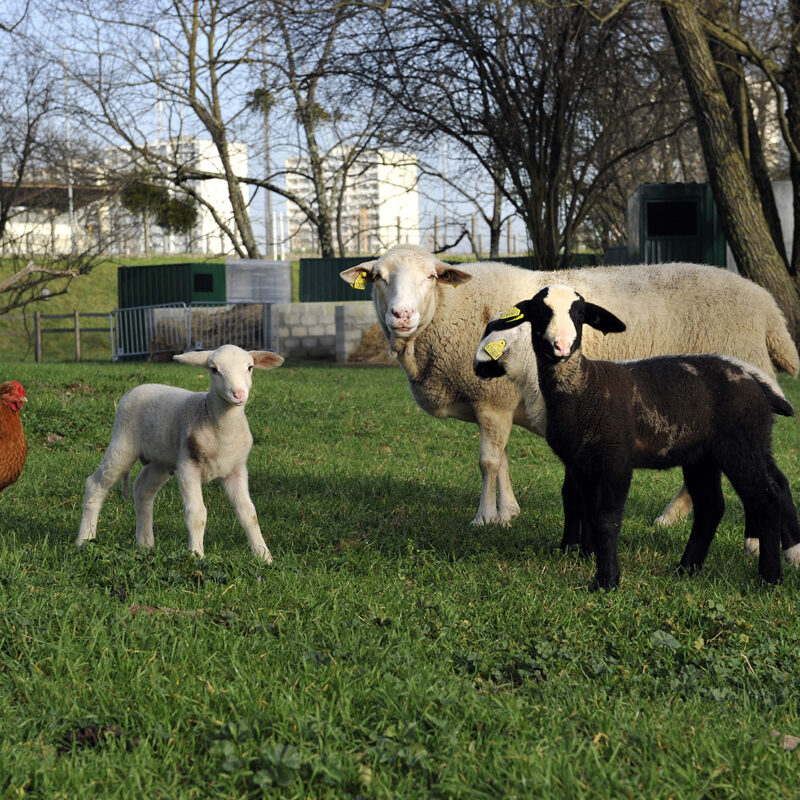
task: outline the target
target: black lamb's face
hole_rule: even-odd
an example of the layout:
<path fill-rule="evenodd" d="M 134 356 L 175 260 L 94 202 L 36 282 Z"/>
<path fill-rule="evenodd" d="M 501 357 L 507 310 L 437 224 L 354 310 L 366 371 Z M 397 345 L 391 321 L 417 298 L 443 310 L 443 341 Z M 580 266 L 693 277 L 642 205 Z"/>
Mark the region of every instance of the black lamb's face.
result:
<path fill-rule="evenodd" d="M 537 355 L 554 362 L 566 360 L 580 347 L 586 306 L 584 298 L 571 288 L 559 285 L 551 285 L 538 292 L 531 300 L 532 345 Z"/>
<path fill-rule="evenodd" d="M 587 324 L 604 333 L 621 332 L 625 330 L 625 325 L 615 316 L 601 307 L 586 301 L 580 294 L 570 287 L 559 285 L 550 285 L 539 292 L 531 299 L 529 315 L 532 328 L 532 345 L 538 356 L 553 362 L 563 361 L 569 358 L 581 347 L 583 325 Z"/>

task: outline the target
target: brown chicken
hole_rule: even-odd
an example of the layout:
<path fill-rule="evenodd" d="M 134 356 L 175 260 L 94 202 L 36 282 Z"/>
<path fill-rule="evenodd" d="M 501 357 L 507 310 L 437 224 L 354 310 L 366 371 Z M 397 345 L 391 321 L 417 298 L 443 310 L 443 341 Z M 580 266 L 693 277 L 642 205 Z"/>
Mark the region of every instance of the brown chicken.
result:
<path fill-rule="evenodd" d="M 27 444 L 24 434 L 19 413 L 23 405 L 27 400 L 25 391 L 22 385 L 16 381 L 0 382 L 0 491 L 17 481 L 23 469 L 27 454 Z"/>

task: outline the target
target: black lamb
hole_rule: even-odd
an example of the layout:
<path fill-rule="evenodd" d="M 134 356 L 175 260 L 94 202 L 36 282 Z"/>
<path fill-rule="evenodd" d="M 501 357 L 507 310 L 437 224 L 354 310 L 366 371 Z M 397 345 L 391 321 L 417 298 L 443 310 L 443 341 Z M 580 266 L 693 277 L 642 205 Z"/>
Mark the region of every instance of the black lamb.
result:
<path fill-rule="evenodd" d="M 550 285 L 514 308 L 518 313 L 490 322 L 483 337 L 529 322 L 531 326 L 531 342 L 537 362 L 539 388 L 546 404 L 546 440 L 565 465 L 565 518 L 580 519 L 597 567 L 593 588 L 612 588 L 620 582 L 617 543 L 633 469 L 682 467 L 686 485 L 694 502 L 694 518 L 690 537 L 680 562 L 681 571 L 699 572 L 724 511 L 720 474 L 725 473 L 744 505 L 746 537 L 759 540 L 759 573 L 767 583 L 781 581 L 780 539 L 791 562 L 800 554 L 800 526 L 787 480 L 771 456 L 772 412 L 791 417 L 794 411 L 775 381 L 757 368 L 733 358 L 713 355 L 673 355 L 623 362 L 588 360 L 581 352 L 582 325 L 587 324 L 606 334 L 624 331 L 625 324 L 608 311 L 583 299 L 572 287 Z M 502 348 L 494 348 L 489 359 L 475 360 L 475 373 L 487 378 L 504 374 Z M 524 397 L 525 378 L 519 375 L 518 386 Z"/>

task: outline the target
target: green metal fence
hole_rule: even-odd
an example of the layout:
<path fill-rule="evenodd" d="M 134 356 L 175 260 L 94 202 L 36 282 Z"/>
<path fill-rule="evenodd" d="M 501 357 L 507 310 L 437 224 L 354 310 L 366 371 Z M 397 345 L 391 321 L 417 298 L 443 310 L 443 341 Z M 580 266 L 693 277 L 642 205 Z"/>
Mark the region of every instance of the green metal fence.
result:
<path fill-rule="evenodd" d="M 226 303 L 226 267 L 224 263 L 214 262 L 188 262 L 175 264 L 157 264 L 134 266 L 121 266 L 118 270 L 118 304 L 120 308 L 129 308 L 170 303 L 213 302 L 218 303 Z"/>
<path fill-rule="evenodd" d="M 344 270 L 370 260 L 370 256 L 359 256 L 355 257 L 327 258 L 301 258 L 299 264 L 299 302 L 367 300 L 371 299 L 372 289 L 370 284 L 365 290 L 355 289 L 340 278 L 339 273 Z"/>

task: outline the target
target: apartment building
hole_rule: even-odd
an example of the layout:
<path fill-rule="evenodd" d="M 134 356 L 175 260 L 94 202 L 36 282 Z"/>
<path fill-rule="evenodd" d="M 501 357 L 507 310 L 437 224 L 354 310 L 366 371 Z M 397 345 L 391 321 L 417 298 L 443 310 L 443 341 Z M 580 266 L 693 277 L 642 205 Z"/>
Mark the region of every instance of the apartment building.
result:
<path fill-rule="evenodd" d="M 419 243 L 419 200 L 417 188 L 418 175 L 416 157 L 402 152 L 379 150 L 363 152 L 345 171 L 345 163 L 350 160 L 351 151 L 341 147 L 333 150 L 325 162 L 324 178 L 329 201 L 335 210 L 341 196 L 341 241 L 346 252 L 354 254 L 377 253 L 397 243 Z M 308 221 L 305 213 L 293 202 L 287 201 L 289 247 L 295 253 L 312 253 L 318 250 L 316 230 Z M 286 191 L 306 200 L 311 206 L 316 206 L 316 195 L 310 175 L 310 167 L 307 157 L 286 158 Z"/>

